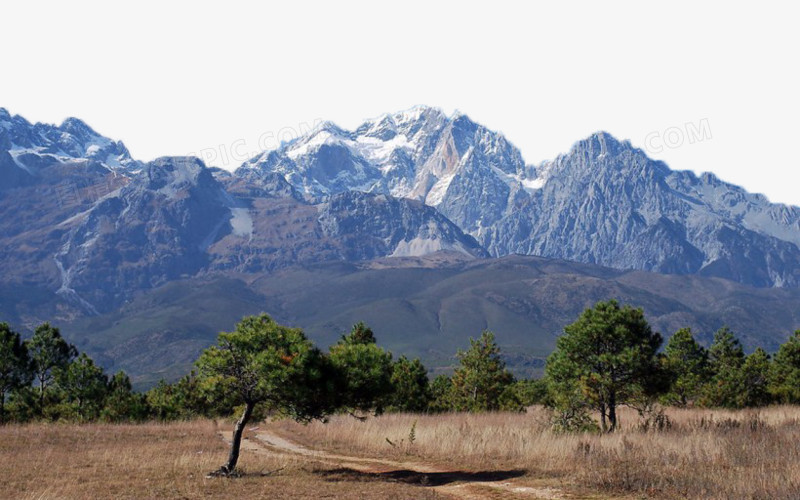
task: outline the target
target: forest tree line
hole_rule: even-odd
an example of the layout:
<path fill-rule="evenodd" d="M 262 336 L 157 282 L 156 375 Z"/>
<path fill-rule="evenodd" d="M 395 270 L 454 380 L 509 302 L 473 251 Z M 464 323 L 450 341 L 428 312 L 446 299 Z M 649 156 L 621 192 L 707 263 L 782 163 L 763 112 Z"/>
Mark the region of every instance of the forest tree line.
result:
<path fill-rule="evenodd" d="M 377 345 L 373 330 L 360 322 L 325 354 L 313 347 L 300 330 L 282 327 L 266 315 L 246 317 L 231 334 L 221 334 L 217 345 L 205 350 L 197 361 L 196 370 L 173 383 L 161 382 L 145 393 L 135 392 L 126 373 L 108 374 L 85 353 L 81 353 L 61 336 L 59 329 L 45 322 L 26 341 L 5 323 L 0 323 L 0 423 L 37 421 L 126 422 L 236 416 L 252 402 L 249 417 L 280 413 L 303 418 L 317 418 L 334 411 L 345 411 L 359 417 L 383 412 L 520 411 L 533 404 L 545 404 L 554 409 L 554 423 L 564 430 L 589 430 L 596 426 L 589 414 L 600 414 L 600 428 L 609 431 L 617 426 L 616 407 L 626 404 L 651 417 L 656 405 L 738 408 L 800 403 L 800 329 L 771 356 L 760 347 L 747 356 L 735 334 L 725 326 L 716 332 L 709 348 L 702 347 L 688 327 L 675 332 L 666 343 L 647 323 L 642 310 L 609 301 L 596 304 L 565 329 L 547 363 L 543 379 L 517 380 L 507 369 L 493 334 L 487 330 L 456 355 L 458 362 L 452 374 L 430 378 L 420 359 L 397 358 Z M 273 333 L 260 339 L 251 362 L 258 366 L 235 366 L 236 348 L 245 353 L 264 328 Z M 236 377 L 252 377 L 233 391 Z M 304 365 L 293 366 L 304 355 Z"/>

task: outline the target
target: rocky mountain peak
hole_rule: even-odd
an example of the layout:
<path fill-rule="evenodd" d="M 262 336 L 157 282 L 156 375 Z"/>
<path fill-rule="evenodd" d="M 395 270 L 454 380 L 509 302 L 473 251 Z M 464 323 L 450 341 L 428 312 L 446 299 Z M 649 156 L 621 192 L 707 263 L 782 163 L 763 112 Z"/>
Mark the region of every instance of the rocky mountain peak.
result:
<path fill-rule="evenodd" d="M 67 118 L 60 126 L 38 123 L 32 124 L 18 115 L 12 116 L 5 110 L 0 115 L 0 171 L 5 181 L 0 186 L 1 190 L 35 183 L 44 170 L 55 165 L 91 161 L 110 171 L 118 171 L 126 175 L 138 169 L 142 164 L 132 159 L 129 152 L 122 142 L 116 142 L 99 134 L 78 118 Z"/>
<path fill-rule="evenodd" d="M 147 181 L 146 188 L 156 190 L 169 190 L 176 191 L 197 185 L 203 181 L 207 182 L 213 182 L 213 176 L 211 172 L 201 160 L 195 157 L 161 157 L 147 164 L 143 170 L 143 174 Z"/>

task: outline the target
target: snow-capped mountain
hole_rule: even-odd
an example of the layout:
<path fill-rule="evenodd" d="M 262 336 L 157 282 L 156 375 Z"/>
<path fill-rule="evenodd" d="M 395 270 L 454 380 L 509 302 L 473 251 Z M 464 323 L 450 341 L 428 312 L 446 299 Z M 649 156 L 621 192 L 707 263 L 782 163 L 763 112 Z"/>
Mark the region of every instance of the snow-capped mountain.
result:
<path fill-rule="evenodd" d="M 800 208 L 769 203 L 765 196 L 750 194 L 707 173 L 699 177 L 690 172 L 672 171 L 665 164 L 649 159 L 644 152 L 601 132 L 577 143 L 570 152 L 540 165 L 525 165 L 520 152 L 502 136 L 457 113 L 449 117 L 435 108 L 420 107 L 404 112 L 384 115 L 348 132 L 327 121 L 307 135 L 250 160 L 237 169 L 236 175 L 246 177 L 277 173 L 298 190 L 310 196 L 323 196 L 352 190 L 386 194 L 420 200 L 436 209 L 478 240 L 494 257 L 517 253 L 566 259 L 627 269 L 640 269 L 671 273 L 702 273 L 760 286 L 797 286 L 800 282 Z"/>
<path fill-rule="evenodd" d="M 57 163 L 94 162 L 111 171 L 129 172 L 140 168 L 140 163 L 132 159 L 128 151 L 122 142 L 116 142 L 100 135 L 79 119 L 75 118 L 67 118 L 60 126 L 38 123 L 32 124 L 19 115 L 11 116 L 5 108 L 0 109 L 0 190 L 32 183 L 43 169 Z"/>
<path fill-rule="evenodd" d="M 476 328 L 492 328 L 514 337 L 514 346 L 545 355 L 557 331 L 585 306 L 612 297 L 640 305 L 658 318 L 662 331 L 690 325 L 708 333 L 724 322 L 750 333 L 749 345 L 774 345 L 797 324 L 800 277 L 800 208 L 778 205 L 707 174 L 674 171 L 606 133 L 595 133 L 552 161 L 530 166 L 505 138 L 458 113 L 448 117 L 437 109 L 420 107 L 370 120 L 350 132 L 327 122 L 305 136 L 250 160 L 233 173 L 205 166 L 198 158 L 162 158 L 146 164 L 134 161 L 121 143 L 102 137 L 78 119 L 69 119 L 59 126 L 36 124 L 0 111 L 0 318 L 28 328 L 48 319 L 67 325 L 65 333 L 108 365 L 115 363 L 140 374 L 174 369 L 176 360 L 183 360 L 179 373 L 224 329 L 243 315 L 267 310 L 285 323 L 304 327 L 327 343 L 355 321 L 366 320 L 399 346 L 415 345 L 437 357 Z M 701 276 L 665 276 L 619 268 Z M 515 253 L 559 258 L 563 261 L 511 255 Z M 758 289 L 746 285 L 786 287 L 782 290 Z"/>

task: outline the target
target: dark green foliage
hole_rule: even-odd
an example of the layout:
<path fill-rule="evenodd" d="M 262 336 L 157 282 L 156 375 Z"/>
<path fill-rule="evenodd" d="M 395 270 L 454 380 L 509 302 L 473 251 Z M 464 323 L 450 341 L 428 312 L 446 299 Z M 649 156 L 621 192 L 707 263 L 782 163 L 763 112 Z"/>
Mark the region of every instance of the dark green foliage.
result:
<path fill-rule="evenodd" d="M 8 421 L 21 423 L 33 421 L 40 415 L 40 410 L 39 391 L 31 386 L 26 386 L 12 392 L 9 397 L 6 410 Z"/>
<path fill-rule="evenodd" d="M 430 384 L 431 397 L 428 407 L 428 411 L 436 413 L 451 411 L 453 407 L 451 395 L 452 395 L 452 379 L 446 375 L 437 375 Z"/>
<path fill-rule="evenodd" d="M 363 345 L 376 344 L 376 339 L 372 330 L 364 322 L 357 322 L 352 328 L 350 333 L 341 337 L 340 342 L 347 345 Z"/>
<path fill-rule="evenodd" d="M 17 391 L 29 385 L 33 376 L 31 363 L 26 346 L 22 342 L 19 334 L 11 330 L 8 324 L 0 322 L 0 425 L 6 421 L 5 407 L 6 395 L 12 392 Z"/>
<path fill-rule="evenodd" d="M 152 418 L 163 421 L 185 419 L 190 417 L 183 406 L 182 398 L 178 396 L 175 385 L 169 384 L 162 379 L 158 384 L 147 392 L 145 396 L 147 405 Z"/>
<path fill-rule="evenodd" d="M 309 392 L 304 385 L 323 375 L 320 371 L 322 355 L 305 336 L 301 330 L 280 326 L 267 315 L 245 317 L 237 326 L 235 332 L 219 334 L 218 344 L 203 351 L 197 362 L 198 371 L 205 389 L 213 393 L 221 391 L 229 395 L 234 404 L 261 404 L 269 410 L 286 414 L 301 420 L 306 420 L 324 416 L 330 408 L 326 407 L 324 399 L 317 408 L 314 403 L 298 399 Z"/>
<path fill-rule="evenodd" d="M 506 392 L 513 392 L 515 398 L 523 408 L 539 404 L 546 404 L 548 396 L 547 382 L 543 379 L 524 379 L 516 381 L 510 385 Z"/>
<path fill-rule="evenodd" d="M 224 386 L 209 384 L 202 384 L 196 373 L 193 371 L 170 385 L 163 380 L 145 394 L 147 405 L 153 417 L 159 420 L 187 420 L 204 416 L 230 416 L 240 402 L 233 393 L 226 392 Z"/>
<path fill-rule="evenodd" d="M 652 331 L 641 309 L 635 309 L 629 306 L 621 307 L 615 300 L 597 303 L 592 309 L 585 310 L 578 320 L 565 328 L 564 335 L 558 338 L 556 350 L 548 357 L 546 371 L 550 387 L 554 394 L 554 403 L 564 411 L 571 412 L 565 405 L 588 406 L 600 412 L 602 431 L 613 431 L 617 425 L 616 409 L 618 405 L 657 394 L 662 387 L 664 379 L 657 353 L 662 341 L 661 335 Z"/>
<path fill-rule="evenodd" d="M 35 329 L 33 337 L 25 342 L 32 361 L 35 380 L 39 388 L 40 412 L 44 413 L 45 407 L 45 400 L 48 389 L 54 380 L 58 371 L 67 369 L 72 360 L 77 356 L 77 349 L 63 339 L 58 328 L 54 328 L 48 323 L 44 323 Z"/>
<path fill-rule="evenodd" d="M 429 382 L 426 369 L 418 359 L 410 360 L 402 355 L 393 365 L 391 378 L 392 390 L 387 410 L 394 412 L 421 412 L 427 410 L 431 397 Z"/>
<path fill-rule="evenodd" d="M 145 395 L 133 392 L 131 382 L 128 376 L 123 372 L 118 372 L 109 380 L 106 393 L 105 406 L 102 411 L 100 417 L 103 421 L 110 422 L 131 422 L 142 421 L 148 419 L 150 414 Z"/>
<path fill-rule="evenodd" d="M 502 395 L 514 380 L 500 356 L 500 350 L 495 341 L 494 334 L 488 330 L 483 332 L 478 339 L 470 339 L 470 348 L 465 351 L 459 351 L 457 355 L 460 362 L 452 377 L 451 400 L 453 409 L 457 411 L 490 411 L 500 409 Z"/>
<path fill-rule="evenodd" d="M 391 399 L 393 389 L 392 378 L 393 374 L 392 355 L 376 345 L 372 331 L 362 323 L 357 323 L 350 334 L 342 337 L 340 341 L 330 349 L 330 360 L 338 376 L 339 386 L 339 406 L 351 412 L 358 412 L 380 414 Z"/>
<path fill-rule="evenodd" d="M 703 385 L 707 379 L 709 374 L 708 353 L 705 348 L 698 344 L 689 328 L 684 328 L 677 331 L 669 340 L 664 350 L 663 364 L 671 379 L 670 391 L 664 396 L 665 403 L 681 406 L 685 406 L 696 399 L 700 394 Z"/>
<path fill-rule="evenodd" d="M 777 402 L 785 404 L 800 404 L 800 330 L 797 330 L 785 343 L 781 345 L 773 360 L 770 372 L 769 391 L 773 395 Z"/>
<path fill-rule="evenodd" d="M 709 382 L 705 385 L 702 402 L 705 406 L 735 408 L 740 406 L 740 393 L 742 386 L 742 375 L 741 371 L 745 358 L 744 352 L 739 341 L 728 327 L 723 327 L 715 333 L 713 342 L 709 350 L 709 365 L 712 376 Z"/>

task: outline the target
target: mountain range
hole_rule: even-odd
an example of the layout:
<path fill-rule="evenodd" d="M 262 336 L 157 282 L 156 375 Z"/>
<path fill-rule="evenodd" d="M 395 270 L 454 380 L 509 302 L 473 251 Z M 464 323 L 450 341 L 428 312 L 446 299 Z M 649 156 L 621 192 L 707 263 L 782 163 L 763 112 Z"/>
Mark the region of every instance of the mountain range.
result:
<path fill-rule="evenodd" d="M 330 342 L 353 321 L 368 320 L 389 346 L 445 367 L 452 352 L 483 328 L 493 328 L 510 349 L 511 364 L 522 370 L 539 367 L 560 329 L 592 301 L 615 297 L 645 306 L 655 324 L 668 332 L 686 324 L 708 332 L 724 323 L 743 329 L 747 346 L 776 347 L 800 321 L 800 208 L 778 204 L 707 174 L 674 171 L 628 143 L 598 131 L 555 159 L 531 166 L 508 140 L 459 113 L 449 116 L 435 108 L 419 107 L 369 120 L 351 131 L 326 121 L 307 134 L 248 160 L 233 172 L 210 167 L 192 157 L 165 157 L 147 163 L 134 160 L 122 143 L 103 137 L 75 117 L 59 125 L 33 124 L 0 108 L 0 318 L 27 330 L 44 319 L 62 324 L 69 337 L 108 366 L 121 366 L 143 381 L 179 375 L 220 330 L 229 329 L 240 315 L 265 311 L 304 328 L 319 341 Z"/>

